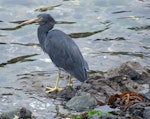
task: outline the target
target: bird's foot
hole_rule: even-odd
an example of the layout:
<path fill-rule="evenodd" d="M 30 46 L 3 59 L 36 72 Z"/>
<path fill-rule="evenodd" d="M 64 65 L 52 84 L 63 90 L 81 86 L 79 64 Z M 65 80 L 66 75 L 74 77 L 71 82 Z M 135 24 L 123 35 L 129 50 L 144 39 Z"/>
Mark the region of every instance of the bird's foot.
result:
<path fill-rule="evenodd" d="M 73 81 L 70 75 L 68 82 L 67 86 L 68 86 L 72 87 L 73 85 Z"/>
<path fill-rule="evenodd" d="M 72 87 L 74 85 L 71 83 L 69 83 L 66 85 Z"/>
<path fill-rule="evenodd" d="M 53 87 L 55 88 L 46 87 L 46 93 L 50 93 L 55 91 L 59 91 L 63 90 L 63 88 Z"/>

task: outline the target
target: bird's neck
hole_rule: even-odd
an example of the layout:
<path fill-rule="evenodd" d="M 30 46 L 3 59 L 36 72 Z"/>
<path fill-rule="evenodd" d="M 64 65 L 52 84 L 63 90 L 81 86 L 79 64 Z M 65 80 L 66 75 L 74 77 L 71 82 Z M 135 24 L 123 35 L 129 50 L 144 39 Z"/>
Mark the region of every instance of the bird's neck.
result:
<path fill-rule="evenodd" d="M 43 26 L 39 26 L 38 29 L 38 38 L 40 45 L 44 52 L 46 52 L 44 48 L 44 43 L 46 39 L 48 33 L 53 27 L 53 25 L 41 25 Z"/>

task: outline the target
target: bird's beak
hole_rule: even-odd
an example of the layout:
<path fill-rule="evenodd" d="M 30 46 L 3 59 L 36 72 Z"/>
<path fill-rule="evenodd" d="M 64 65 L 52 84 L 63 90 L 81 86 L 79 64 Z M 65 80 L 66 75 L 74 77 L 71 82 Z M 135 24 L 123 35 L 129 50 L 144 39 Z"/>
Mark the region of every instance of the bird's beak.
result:
<path fill-rule="evenodd" d="M 42 18 L 36 18 L 28 20 L 24 22 L 23 22 L 20 24 L 21 26 L 30 24 L 38 22 L 42 20 Z"/>

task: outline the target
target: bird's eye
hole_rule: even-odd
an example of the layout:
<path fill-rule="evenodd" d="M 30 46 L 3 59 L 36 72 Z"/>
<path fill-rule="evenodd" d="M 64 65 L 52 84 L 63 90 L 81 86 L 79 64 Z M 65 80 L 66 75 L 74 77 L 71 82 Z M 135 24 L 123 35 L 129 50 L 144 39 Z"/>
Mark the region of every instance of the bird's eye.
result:
<path fill-rule="evenodd" d="M 40 21 L 40 24 L 43 25 L 46 23 L 44 21 Z"/>
<path fill-rule="evenodd" d="M 42 21 L 43 17 L 38 17 L 39 21 Z"/>

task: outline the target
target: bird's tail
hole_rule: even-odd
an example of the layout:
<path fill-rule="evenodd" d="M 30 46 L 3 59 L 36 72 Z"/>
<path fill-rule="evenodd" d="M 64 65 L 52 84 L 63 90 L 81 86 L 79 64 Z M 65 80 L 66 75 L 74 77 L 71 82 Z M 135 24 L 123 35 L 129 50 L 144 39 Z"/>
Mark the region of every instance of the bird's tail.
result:
<path fill-rule="evenodd" d="M 73 71 L 75 72 L 69 72 L 72 76 L 78 79 L 79 81 L 84 82 L 86 80 L 87 80 L 88 77 L 87 72 L 85 68 L 75 68 L 77 69 Z"/>

